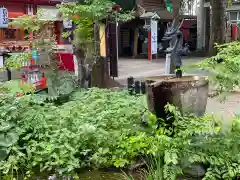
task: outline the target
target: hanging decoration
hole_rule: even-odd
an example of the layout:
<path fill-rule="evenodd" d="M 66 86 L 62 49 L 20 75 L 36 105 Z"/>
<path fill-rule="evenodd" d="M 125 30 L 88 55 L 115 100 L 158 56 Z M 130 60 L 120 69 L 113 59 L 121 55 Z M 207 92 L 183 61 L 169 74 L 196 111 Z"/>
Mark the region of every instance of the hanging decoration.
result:
<path fill-rule="evenodd" d="M 8 26 L 8 10 L 6 8 L 2 7 L 0 9 L 0 28 L 7 28 Z"/>
<path fill-rule="evenodd" d="M 171 1 L 169 0 L 165 0 L 165 5 L 168 11 L 171 13 L 173 12 L 173 5 Z"/>

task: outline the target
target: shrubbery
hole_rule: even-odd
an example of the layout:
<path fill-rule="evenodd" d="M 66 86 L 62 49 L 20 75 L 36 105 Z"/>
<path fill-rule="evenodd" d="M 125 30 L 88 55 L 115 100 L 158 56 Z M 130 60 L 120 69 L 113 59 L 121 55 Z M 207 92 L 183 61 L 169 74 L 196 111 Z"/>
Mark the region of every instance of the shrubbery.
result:
<path fill-rule="evenodd" d="M 179 175 L 184 174 L 185 170 L 193 164 L 202 164 L 206 169 L 204 179 L 231 179 L 240 175 L 240 155 L 239 151 L 240 143 L 240 123 L 238 119 L 234 120 L 232 127 L 228 132 L 222 132 L 221 125 L 212 116 L 196 117 L 191 115 L 187 116 L 182 116 L 174 106 L 167 105 L 165 110 L 169 111 L 174 122 L 173 124 L 166 124 L 164 120 L 158 119 L 153 115 L 147 111 L 146 106 L 145 96 L 131 96 L 126 92 L 115 92 L 113 91 L 93 88 L 89 90 L 79 90 L 72 93 L 65 103 L 60 103 L 58 101 L 46 102 L 46 97 L 32 94 L 18 97 L 11 93 L 6 93 L 0 97 L 0 122 L 2 127 L 12 127 L 6 129 L 0 139 L 0 149 L 4 151 L 6 155 L 1 157 L 0 167 L 1 175 L 5 177 L 12 176 L 16 177 L 21 175 L 26 177 L 43 172 L 54 173 L 60 175 L 71 175 L 77 171 L 84 168 L 125 167 L 132 164 L 137 160 L 142 159 L 146 159 L 150 156 L 157 159 L 162 166 L 160 170 L 162 179 L 176 179 Z M 4 142 L 8 142 L 6 147 L 2 147 Z"/>
<path fill-rule="evenodd" d="M 215 87 L 218 92 L 218 93 L 229 92 L 239 87 L 240 83 L 240 42 L 230 42 L 232 43 L 227 43 L 222 45 L 218 45 L 216 46 L 217 50 L 217 55 L 206 59 L 198 64 L 197 65 L 198 67 L 203 69 L 206 70 L 211 73 L 211 81 L 215 86 Z"/>
<path fill-rule="evenodd" d="M 144 127 L 141 121 L 143 114 L 146 110 L 143 106 L 145 105 L 145 101 L 144 97 L 138 97 L 130 96 L 125 92 L 114 92 L 109 90 L 93 89 L 86 91 L 84 90 L 73 93 L 68 102 L 61 105 L 57 105 L 52 103 L 46 103 L 41 100 L 42 96 L 32 95 L 28 95 L 21 97 L 7 96 L 1 97 L 0 115 L 1 123 L 8 123 L 14 125 L 14 130 L 19 137 L 19 141 L 11 146 L 8 150 L 9 156 L 1 162 L 0 169 L 6 174 L 21 170 L 21 172 L 29 172 L 34 170 L 55 172 L 61 174 L 72 173 L 74 170 L 86 167 L 122 167 L 133 162 L 138 155 L 142 155 L 150 153 L 155 149 L 154 138 L 151 134 L 147 133 L 148 128 Z"/>

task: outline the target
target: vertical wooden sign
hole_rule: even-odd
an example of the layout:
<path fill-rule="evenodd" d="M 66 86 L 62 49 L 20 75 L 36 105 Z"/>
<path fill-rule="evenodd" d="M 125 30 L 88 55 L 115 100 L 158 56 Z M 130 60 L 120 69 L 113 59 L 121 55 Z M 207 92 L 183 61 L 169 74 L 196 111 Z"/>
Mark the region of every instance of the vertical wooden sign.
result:
<path fill-rule="evenodd" d="M 109 23 L 109 38 L 108 45 L 109 49 L 110 65 L 110 76 L 114 77 L 118 77 L 118 54 L 117 49 L 118 51 L 117 40 L 117 27 L 115 23 Z"/>

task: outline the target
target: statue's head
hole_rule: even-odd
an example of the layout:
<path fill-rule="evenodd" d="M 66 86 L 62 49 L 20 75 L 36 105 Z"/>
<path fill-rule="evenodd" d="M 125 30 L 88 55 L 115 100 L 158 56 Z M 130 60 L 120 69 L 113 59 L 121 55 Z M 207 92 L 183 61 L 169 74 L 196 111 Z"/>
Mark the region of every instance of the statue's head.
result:
<path fill-rule="evenodd" d="M 172 22 L 169 22 L 167 25 L 167 32 L 171 32 L 173 28 L 172 26 Z"/>

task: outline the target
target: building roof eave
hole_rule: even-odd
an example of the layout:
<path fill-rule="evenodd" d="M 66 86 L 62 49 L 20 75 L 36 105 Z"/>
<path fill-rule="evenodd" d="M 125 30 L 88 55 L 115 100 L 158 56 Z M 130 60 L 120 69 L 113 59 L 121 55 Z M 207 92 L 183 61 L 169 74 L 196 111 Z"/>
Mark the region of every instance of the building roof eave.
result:
<path fill-rule="evenodd" d="M 160 18 L 160 20 L 165 20 L 169 21 L 173 19 L 173 14 L 168 11 L 166 10 L 168 9 L 163 8 L 159 8 L 154 10 L 156 11 L 156 12 Z M 136 15 L 137 17 L 141 17 L 142 15 L 148 11 L 148 9 L 144 9 L 143 7 L 139 5 L 138 8 L 137 14 Z M 180 19 L 196 19 L 197 17 L 198 16 L 192 15 L 180 15 Z"/>

